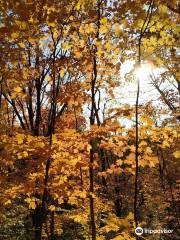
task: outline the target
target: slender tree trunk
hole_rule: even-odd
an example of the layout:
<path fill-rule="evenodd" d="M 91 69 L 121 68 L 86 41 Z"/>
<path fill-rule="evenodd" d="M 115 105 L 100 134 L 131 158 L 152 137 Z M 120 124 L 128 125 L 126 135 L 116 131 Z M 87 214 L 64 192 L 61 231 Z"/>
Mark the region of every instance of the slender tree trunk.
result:
<path fill-rule="evenodd" d="M 103 148 L 100 148 L 100 154 L 101 166 L 101 170 L 103 173 L 106 169 L 105 156 L 105 154 Z M 102 183 L 104 187 L 107 187 L 106 180 L 104 176 L 102 176 Z"/>
<path fill-rule="evenodd" d="M 89 185 L 90 183 L 89 190 L 90 210 L 90 216 L 91 230 L 91 234 L 92 240 L 96 240 L 96 230 L 94 208 L 94 201 L 93 197 L 94 189 L 94 172 L 93 168 L 94 158 L 94 148 L 93 139 L 91 139 L 90 142 L 91 147 L 90 152 L 89 169 Z M 90 121 L 90 125 L 93 126 L 95 122 L 94 108 L 95 102 L 95 84 L 97 76 L 96 60 L 94 56 L 94 76 L 91 83 L 91 112 Z"/>
<path fill-rule="evenodd" d="M 138 180 L 139 168 L 138 155 L 139 155 L 138 151 L 139 143 L 138 122 L 138 112 L 139 96 L 139 80 L 138 83 L 137 93 L 136 104 L 136 132 L 135 149 L 135 167 L 136 165 L 135 174 L 135 187 L 134 204 L 134 218 L 136 228 L 138 225 L 138 215 L 137 217 L 138 213 L 137 212 L 138 208 L 137 210 L 138 198 Z"/>
<path fill-rule="evenodd" d="M 91 147 L 90 151 L 89 170 L 89 185 L 90 183 L 89 189 L 90 195 L 89 193 L 90 207 L 90 214 L 91 232 L 91 236 L 92 240 L 96 240 L 96 226 L 95 221 L 94 202 L 93 196 L 94 190 L 94 172 L 93 168 L 94 158 L 94 146 L 93 139 L 91 139 L 90 142 Z M 95 88 L 97 77 L 97 61 L 96 56 L 97 48 L 94 44 L 93 68 L 93 75 L 91 83 L 91 107 L 90 122 L 90 126 L 93 126 L 95 123 L 95 118 L 96 116 L 98 123 L 99 121 L 99 120 L 96 107 L 95 98 Z M 96 38 L 99 38 L 100 20 L 100 12 L 101 4 L 102 2 L 98 0 L 97 9 L 97 23 L 98 29 L 96 34 Z"/>
<path fill-rule="evenodd" d="M 37 101 L 36 104 L 37 109 L 36 112 L 36 116 L 35 123 L 34 132 L 36 136 L 39 136 L 39 131 L 41 116 L 41 86 L 40 81 L 41 80 L 37 79 L 36 88 L 37 93 L 36 100 Z"/>
<path fill-rule="evenodd" d="M 51 220 L 50 225 L 50 239 L 53 240 L 54 238 L 54 222 L 55 224 L 54 219 L 54 211 L 52 211 L 50 217 L 51 218 L 50 222 Z"/>
<path fill-rule="evenodd" d="M 56 108 L 56 102 L 55 104 L 56 95 L 56 91 L 57 91 L 55 83 L 55 76 L 54 74 L 52 89 L 52 95 L 51 110 L 50 108 L 51 114 L 49 130 L 49 158 L 47 159 L 45 172 L 44 183 L 44 189 L 42 197 L 41 207 L 40 212 L 40 217 L 39 230 L 38 235 L 36 240 L 41 240 L 42 233 L 43 227 L 43 223 L 46 221 L 47 213 L 48 187 L 49 173 L 51 162 L 51 156 L 50 158 L 51 153 L 52 139 L 52 134 L 54 133 L 55 127 Z"/>
<path fill-rule="evenodd" d="M 139 128 L 138 130 L 139 121 L 138 117 L 139 117 L 138 113 L 139 107 L 139 102 L 140 84 L 139 80 L 138 78 L 137 89 L 136 101 L 135 110 L 136 125 L 135 128 L 136 133 L 135 142 L 135 179 L 134 204 L 134 218 L 136 228 L 138 225 L 138 186 L 139 168 L 139 160 L 138 162 L 139 150 Z M 141 41 L 146 31 L 147 30 L 151 19 L 153 7 L 153 0 L 151 0 L 147 13 L 146 17 L 143 24 L 141 28 L 140 35 L 138 41 L 138 67 L 140 67 L 141 63 Z M 139 239 L 137 235 L 136 234 L 136 239 Z"/>
<path fill-rule="evenodd" d="M 96 227 L 95 222 L 94 205 L 94 201 L 93 197 L 94 189 L 94 173 L 93 168 L 94 156 L 93 143 L 91 143 L 90 156 L 90 161 L 89 174 L 90 186 L 89 191 L 90 189 L 90 197 L 89 195 L 90 203 L 90 215 L 91 221 L 90 219 L 91 225 L 91 232 L 92 240 L 95 240 L 96 238 Z"/>

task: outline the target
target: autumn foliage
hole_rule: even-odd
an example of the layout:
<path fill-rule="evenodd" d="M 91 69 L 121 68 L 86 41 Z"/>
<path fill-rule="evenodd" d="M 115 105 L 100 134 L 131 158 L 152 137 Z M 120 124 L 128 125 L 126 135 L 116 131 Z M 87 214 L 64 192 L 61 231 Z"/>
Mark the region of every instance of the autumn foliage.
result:
<path fill-rule="evenodd" d="M 91 240 L 178 239 L 179 213 L 178 205 L 180 200 L 178 195 L 179 179 L 179 124 L 180 118 L 179 110 L 180 78 L 179 65 L 180 1 L 146 0 L 126 0 L 122 1 L 94 0 L 15 0 L 0 0 L 0 7 L 0 209 L 0 239 L 8 239 Z M 138 78 L 136 72 L 145 63 L 151 64 L 151 72 L 148 76 L 148 89 Z M 135 233 L 136 226 L 149 229 L 173 229 L 172 234 L 144 234 L 138 237 Z M 154 96 L 150 98 L 143 97 L 143 91 L 152 92 Z M 134 65 L 129 69 L 122 70 L 128 63 Z"/>

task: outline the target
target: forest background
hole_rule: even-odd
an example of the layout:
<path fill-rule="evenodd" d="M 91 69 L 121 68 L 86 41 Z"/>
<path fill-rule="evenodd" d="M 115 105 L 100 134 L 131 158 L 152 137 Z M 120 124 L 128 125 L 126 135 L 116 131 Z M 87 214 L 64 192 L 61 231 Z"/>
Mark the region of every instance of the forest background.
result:
<path fill-rule="evenodd" d="M 106 240 L 161 239 L 165 240 L 178 239 L 179 217 L 179 198 L 178 194 L 179 180 L 179 126 L 180 116 L 179 111 L 180 77 L 179 65 L 180 55 L 180 2 L 175 0 L 111 0 L 1 0 L 0 7 L 0 155 L 0 239 L 7 240 L 11 239 L 88 240 Z M 173 229 L 172 234 L 144 234 L 138 237 L 134 231 L 137 226 L 149 229 Z M 144 95 L 144 91 L 152 96 Z"/>

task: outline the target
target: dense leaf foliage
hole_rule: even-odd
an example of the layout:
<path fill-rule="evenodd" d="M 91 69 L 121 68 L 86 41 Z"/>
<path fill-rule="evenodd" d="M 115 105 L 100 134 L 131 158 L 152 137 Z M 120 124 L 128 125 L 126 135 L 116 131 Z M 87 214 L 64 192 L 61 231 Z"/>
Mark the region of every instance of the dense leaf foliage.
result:
<path fill-rule="evenodd" d="M 0 239 L 20 239 L 83 240 L 90 239 L 95 240 L 178 239 L 179 218 L 178 213 L 179 162 L 180 155 L 179 144 L 179 112 L 180 74 L 178 65 L 180 49 L 179 32 L 180 2 L 175 0 L 170 1 L 158 0 L 154 1 L 138 0 L 111 1 L 107 0 L 41 0 L 37 1 L 27 0 L 0 0 L 0 154 Z M 144 63 L 151 65 L 151 72 L 148 76 L 149 85 L 153 88 L 153 98 L 140 101 L 142 92 L 148 90 L 138 78 L 136 72 Z M 135 233 L 136 226 L 149 229 L 173 229 L 171 234 L 143 234 L 140 239 Z M 131 90 L 135 92 L 138 84 L 137 100 L 131 103 Z M 134 67 L 123 70 L 122 70 L 128 64 Z M 144 70 L 139 73 L 145 78 Z"/>

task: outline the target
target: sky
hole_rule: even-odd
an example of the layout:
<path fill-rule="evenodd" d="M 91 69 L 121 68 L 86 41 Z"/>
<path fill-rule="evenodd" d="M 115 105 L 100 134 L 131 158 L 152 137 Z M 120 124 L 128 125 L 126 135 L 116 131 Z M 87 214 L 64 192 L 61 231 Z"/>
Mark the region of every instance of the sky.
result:
<path fill-rule="evenodd" d="M 152 67 L 149 63 L 143 64 L 142 63 L 142 67 L 137 71 L 134 71 L 133 76 L 132 82 L 128 82 L 125 78 L 125 75 L 132 70 L 133 70 L 135 62 L 130 60 L 124 62 L 121 68 L 120 73 L 120 77 L 124 83 L 124 87 L 121 86 L 120 88 L 116 90 L 117 94 L 118 95 L 122 95 L 122 103 L 128 103 L 131 105 L 135 105 L 136 100 L 137 88 L 137 79 L 139 79 L 140 89 L 139 104 L 144 103 L 144 102 L 157 100 L 159 96 L 159 94 L 156 89 L 152 86 L 150 76 L 151 71 L 153 71 L 155 75 L 158 75 L 159 70 L 157 69 L 152 69 Z"/>

